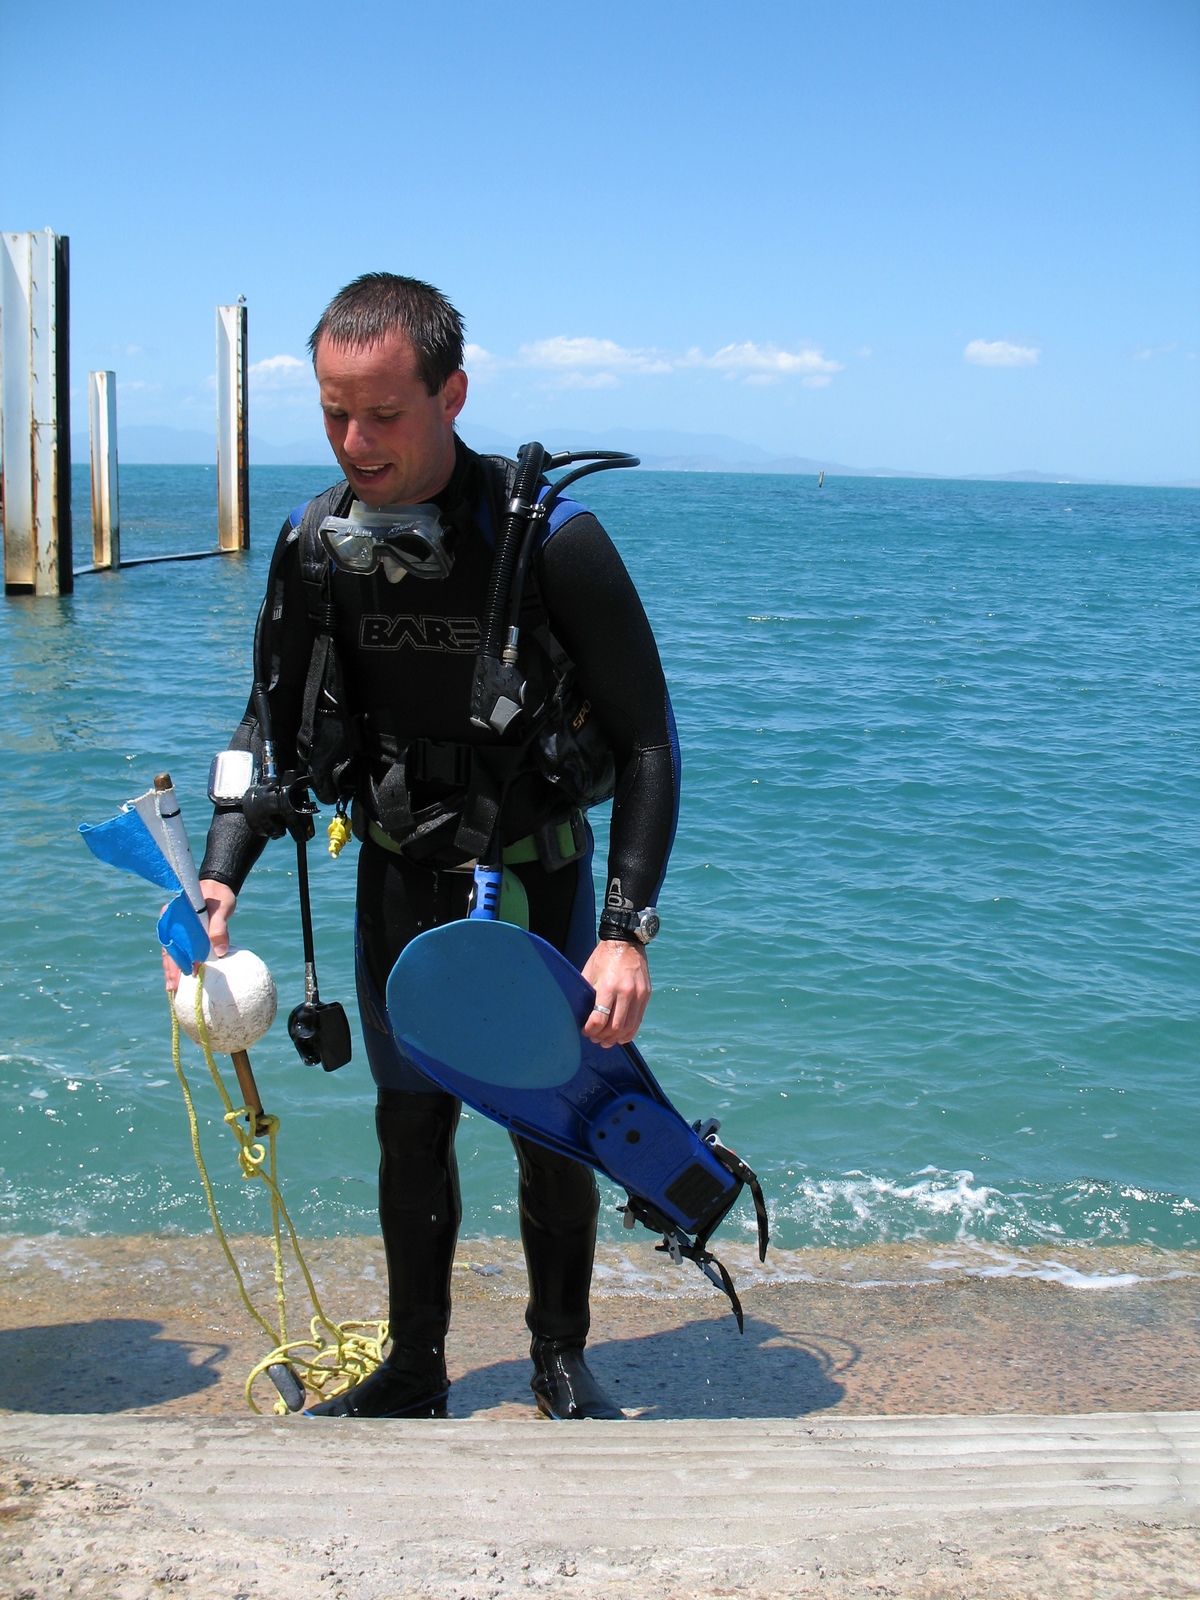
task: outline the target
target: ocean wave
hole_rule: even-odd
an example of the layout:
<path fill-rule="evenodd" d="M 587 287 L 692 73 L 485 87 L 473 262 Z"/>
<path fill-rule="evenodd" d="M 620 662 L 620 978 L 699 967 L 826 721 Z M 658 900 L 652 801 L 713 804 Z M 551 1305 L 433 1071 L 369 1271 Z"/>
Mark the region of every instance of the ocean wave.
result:
<path fill-rule="evenodd" d="M 1163 1251 L 1143 1246 L 1075 1246 L 1053 1251 L 1034 1249 L 1007 1250 L 970 1244 L 950 1251 L 926 1244 L 859 1245 L 846 1248 L 770 1249 L 764 1264 L 750 1245 L 717 1241 L 713 1245 L 741 1292 L 800 1284 L 852 1291 L 893 1290 L 936 1292 L 971 1281 L 1044 1283 L 1068 1291 L 1123 1291 L 1146 1285 L 1200 1278 L 1200 1253 Z M 674 1266 L 646 1242 L 625 1245 L 601 1244 L 597 1252 L 592 1293 L 599 1297 L 647 1296 L 689 1300 L 710 1298 L 711 1290 L 698 1274 Z M 519 1260 L 503 1269 L 516 1276 Z M 493 1241 L 492 1252 L 496 1255 L 505 1247 Z"/>
<path fill-rule="evenodd" d="M 1111 1291 L 1200 1277 L 1200 1253 L 1165 1251 L 1143 1246 L 1071 1246 L 1051 1252 L 1032 1248 L 1008 1250 L 969 1243 L 952 1251 L 923 1243 L 794 1249 L 772 1247 L 762 1264 L 752 1246 L 717 1241 L 714 1246 L 742 1292 L 801 1283 L 857 1291 L 905 1289 L 936 1291 L 966 1281 L 1026 1281 L 1053 1285 L 1068 1291 Z M 597 1251 L 593 1291 L 598 1297 L 653 1296 L 706 1299 L 711 1292 L 700 1276 L 674 1267 L 650 1245 L 640 1241 L 622 1248 L 602 1244 Z"/>
<path fill-rule="evenodd" d="M 927 1263 L 928 1272 L 985 1279 L 1024 1279 L 1057 1284 L 1066 1288 L 1092 1290 L 1122 1288 L 1149 1281 L 1163 1281 L 1200 1275 L 1199 1271 L 1176 1267 L 1159 1272 L 1120 1271 L 1119 1267 L 1109 1265 L 1102 1269 L 1089 1269 L 1068 1261 L 1026 1253 L 1014 1254 L 995 1250 L 989 1251 L 976 1246 L 973 1254 L 965 1258 L 932 1260 Z"/>
<path fill-rule="evenodd" d="M 773 1228 L 792 1247 L 910 1242 L 1018 1245 L 1065 1243 L 1090 1244 L 1148 1243 L 1171 1249 L 1193 1249 L 1200 1245 L 1200 1205 L 1188 1197 L 1129 1184 L 1079 1179 L 1056 1185 L 1033 1184 L 1005 1187 L 978 1181 L 972 1170 L 946 1171 L 927 1166 L 904 1179 L 852 1171 L 835 1178 L 802 1178 L 790 1194 L 777 1198 L 771 1206 Z"/>

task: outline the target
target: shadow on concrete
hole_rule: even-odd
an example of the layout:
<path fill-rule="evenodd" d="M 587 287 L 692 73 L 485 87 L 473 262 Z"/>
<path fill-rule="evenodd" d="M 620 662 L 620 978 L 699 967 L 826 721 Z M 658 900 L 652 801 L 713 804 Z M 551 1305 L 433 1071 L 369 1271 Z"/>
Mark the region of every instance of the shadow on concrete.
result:
<path fill-rule="evenodd" d="M 690 1322 L 676 1328 L 635 1338 L 603 1340 L 588 1346 L 588 1360 L 594 1374 L 618 1405 L 653 1419 L 795 1417 L 835 1407 L 845 1396 L 845 1386 L 837 1379 L 858 1360 L 859 1347 L 836 1337 L 787 1333 L 766 1320 L 746 1316 L 744 1337 L 731 1317 Z M 452 1385 L 450 1414 L 463 1418 L 508 1403 L 532 1406 L 529 1382 L 532 1369 L 529 1361 L 505 1361 L 470 1371 Z"/>
<path fill-rule="evenodd" d="M 207 1389 L 220 1381 L 219 1365 L 229 1346 L 160 1338 L 161 1324 L 150 1320 L 113 1318 L 0 1330 L 0 1407 L 13 1412 L 63 1413 L 113 1413 L 150 1406 Z"/>

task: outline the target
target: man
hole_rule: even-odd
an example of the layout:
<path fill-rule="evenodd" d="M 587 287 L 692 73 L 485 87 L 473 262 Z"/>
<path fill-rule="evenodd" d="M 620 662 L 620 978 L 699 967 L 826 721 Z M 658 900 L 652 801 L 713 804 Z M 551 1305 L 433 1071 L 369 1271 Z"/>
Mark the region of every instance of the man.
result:
<path fill-rule="evenodd" d="M 501 468 L 466 449 L 454 430 L 467 393 L 461 317 L 439 291 L 415 280 L 374 272 L 352 282 L 331 301 L 310 339 L 326 432 L 345 478 L 284 525 L 260 627 L 270 627 L 272 728 L 280 771 L 307 766 L 314 736 L 304 697 L 318 631 L 316 585 L 332 604 L 335 652 L 356 746 L 341 775 L 353 788 L 353 825 L 361 844 L 357 887 L 356 976 L 367 1056 L 378 1088 L 381 1224 L 389 1272 L 390 1352 L 382 1368 L 342 1396 L 313 1408 L 314 1415 L 445 1416 L 449 1384 L 444 1360 L 453 1258 L 461 1212 L 453 1141 L 460 1108 L 399 1054 L 388 1031 L 383 995 L 390 969 L 404 945 L 424 929 L 466 914 L 473 875 L 462 826 L 490 772 L 505 774 L 499 828 L 507 870 L 528 902 L 528 926 L 576 961 L 597 994 L 585 1032 L 603 1046 L 630 1042 L 642 1020 L 651 992 L 644 938 L 672 842 L 677 808 L 678 748 L 657 649 L 637 593 L 597 519 L 577 506 L 533 555 L 530 589 L 542 628 L 523 628 L 519 666 L 532 683 L 546 683 L 565 650 L 588 709 L 611 744 L 616 776 L 607 895 L 597 943 L 589 833 L 563 804 L 556 777 L 523 754 L 519 729 L 506 739 L 472 726 L 467 710 L 503 502 Z M 516 1136 L 520 1224 L 529 1277 L 534 1392 L 541 1411 L 553 1417 L 620 1417 L 584 1362 L 599 1195 L 591 1169 Z M 357 501 L 360 515 L 387 506 L 434 506 L 450 566 L 432 578 L 387 564 L 367 576 L 313 563 L 323 516 L 348 516 Z M 238 810 L 217 808 L 200 872 L 214 949 L 221 954 L 238 893 L 263 844 Z M 253 698 L 231 746 L 262 750 Z M 539 831 L 561 842 L 553 859 L 530 846 Z"/>

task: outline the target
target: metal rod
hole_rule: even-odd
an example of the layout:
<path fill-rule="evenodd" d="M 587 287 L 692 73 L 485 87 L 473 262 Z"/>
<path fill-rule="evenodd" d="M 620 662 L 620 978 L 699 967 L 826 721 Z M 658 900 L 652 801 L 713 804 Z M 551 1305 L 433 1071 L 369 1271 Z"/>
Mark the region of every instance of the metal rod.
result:
<path fill-rule="evenodd" d="M 218 542 L 222 551 L 246 550 L 250 543 L 247 367 L 247 307 L 241 296 L 235 305 L 216 307 L 217 383 L 217 450 Z"/>
<path fill-rule="evenodd" d="M 4 574 L 6 591 L 54 598 L 73 589 L 70 464 L 69 310 L 69 241 L 48 229 L 38 233 L 0 234 L 0 452 L 4 514 Z"/>
<path fill-rule="evenodd" d="M 93 553 L 94 570 L 114 570 L 120 567 L 120 545 L 116 394 L 116 374 L 110 371 L 91 371 L 88 377 Z"/>
<path fill-rule="evenodd" d="M 266 1117 L 247 1051 L 234 1051 L 231 1057 L 245 1105 L 252 1114 L 253 1131 L 256 1136 L 264 1135 L 268 1130 Z"/>
<path fill-rule="evenodd" d="M 179 561 L 192 561 L 225 555 L 225 551 L 218 548 L 208 550 L 137 558 L 121 561 L 121 570 L 148 565 Z M 74 576 L 78 577 L 104 570 L 93 565 L 74 569 Z"/>

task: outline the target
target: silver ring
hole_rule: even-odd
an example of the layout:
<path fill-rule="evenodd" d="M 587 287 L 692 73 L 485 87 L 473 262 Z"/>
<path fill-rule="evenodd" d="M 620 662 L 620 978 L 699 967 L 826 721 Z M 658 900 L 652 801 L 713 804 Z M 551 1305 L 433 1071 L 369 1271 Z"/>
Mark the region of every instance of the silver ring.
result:
<path fill-rule="evenodd" d="M 600 1014 L 607 1017 L 611 1015 L 611 1009 L 612 1008 L 596 1004 L 593 1009 Z"/>

